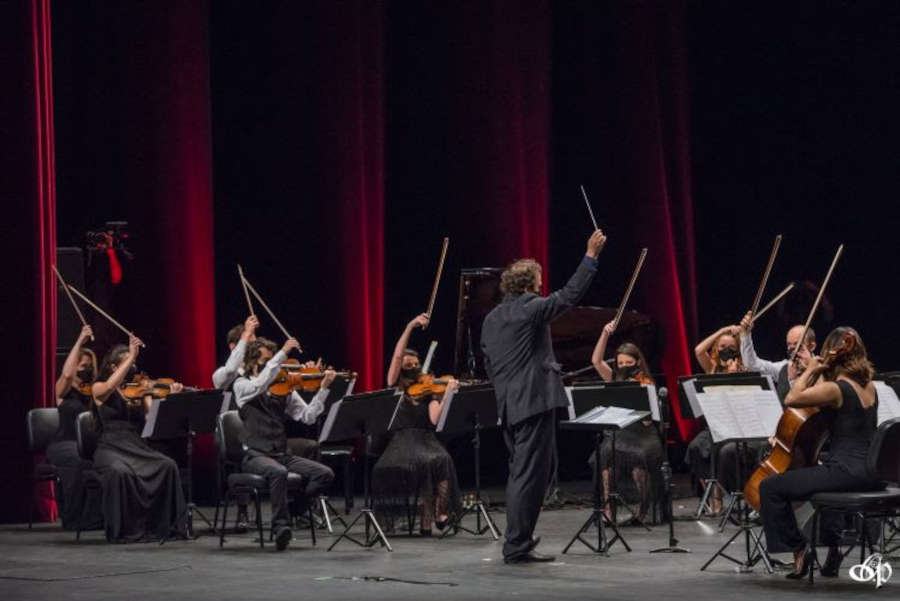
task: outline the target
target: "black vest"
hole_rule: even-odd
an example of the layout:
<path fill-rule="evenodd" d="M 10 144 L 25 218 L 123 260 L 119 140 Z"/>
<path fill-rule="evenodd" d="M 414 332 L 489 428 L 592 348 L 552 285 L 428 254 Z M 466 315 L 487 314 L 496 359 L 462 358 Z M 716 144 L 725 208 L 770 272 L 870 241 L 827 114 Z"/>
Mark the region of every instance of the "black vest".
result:
<path fill-rule="evenodd" d="M 781 369 L 778 374 L 776 382 L 776 391 L 783 406 L 785 398 L 790 391 L 791 385 L 788 376 L 788 362 Z"/>
<path fill-rule="evenodd" d="M 286 405 L 286 398 L 274 397 L 264 392 L 246 403 L 240 409 L 239 414 L 244 424 L 244 436 L 242 441 L 247 448 L 268 455 L 281 455 L 286 453 L 285 409 Z"/>

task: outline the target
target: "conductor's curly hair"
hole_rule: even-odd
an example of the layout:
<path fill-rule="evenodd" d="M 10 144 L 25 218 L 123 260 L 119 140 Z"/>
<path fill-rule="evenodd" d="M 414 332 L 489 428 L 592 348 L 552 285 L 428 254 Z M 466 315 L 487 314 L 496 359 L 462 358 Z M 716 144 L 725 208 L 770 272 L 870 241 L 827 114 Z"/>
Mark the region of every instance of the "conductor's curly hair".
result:
<path fill-rule="evenodd" d="M 519 259 L 508 266 L 501 275 L 500 288 L 501 292 L 506 295 L 518 296 L 526 292 L 534 292 L 537 278 L 541 273 L 542 269 L 539 263 L 533 259 Z"/>

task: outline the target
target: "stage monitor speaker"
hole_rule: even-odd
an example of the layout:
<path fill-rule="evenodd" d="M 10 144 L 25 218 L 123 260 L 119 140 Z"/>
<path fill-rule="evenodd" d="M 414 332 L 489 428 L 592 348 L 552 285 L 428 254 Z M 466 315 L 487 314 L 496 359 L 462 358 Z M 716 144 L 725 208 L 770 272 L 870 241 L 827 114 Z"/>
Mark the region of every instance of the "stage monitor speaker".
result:
<path fill-rule="evenodd" d="M 71 348 L 81 329 L 82 325 L 65 292 L 60 285 L 58 289 L 57 302 L 57 355 L 65 356 Z M 85 274 L 83 252 L 81 248 L 75 247 L 57 247 L 56 267 L 66 282 L 79 290 L 84 291 L 85 287 Z"/>

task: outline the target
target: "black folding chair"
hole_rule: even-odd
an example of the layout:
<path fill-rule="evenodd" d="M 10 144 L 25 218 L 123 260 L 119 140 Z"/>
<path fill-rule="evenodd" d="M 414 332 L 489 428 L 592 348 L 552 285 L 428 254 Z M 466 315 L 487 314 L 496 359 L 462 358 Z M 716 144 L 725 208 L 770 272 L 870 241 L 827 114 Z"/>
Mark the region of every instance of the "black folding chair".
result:
<path fill-rule="evenodd" d="M 264 548 L 264 540 L 260 499 L 268 493 L 269 488 L 266 479 L 260 475 L 240 472 L 240 467 L 244 453 L 242 441 L 243 423 L 237 411 L 227 411 L 217 417 L 216 444 L 220 470 L 225 482 L 224 503 L 220 528 L 220 548 L 224 545 L 228 506 L 232 498 L 242 496 L 250 497 L 253 501 L 255 510 L 255 520 L 259 536 L 259 547 Z M 289 471 L 287 479 L 288 496 L 301 494 L 300 490 L 303 484 L 303 477 Z M 316 545 L 315 524 L 312 511 L 312 504 L 307 508 L 312 544 Z M 218 520 L 218 504 L 214 519 L 214 529 Z"/>
<path fill-rule="evenodd" d="M 59 426 L 59 414 L 57 408 L 36 408 L 28 411 L 26 418 L 26 425 L 29 450 L 33 457 L 37 455 L 43 455 L 55 436 Z M 38 482 L 53 482 L 57 491 L 61 490 L 59 474 L 55 466 L 48 463 L 34 463 L 31 480 L 32 502 L 29 507 L 28 527 L 32 530 L 34 508 L 38 501 Z"/>
<path fill-rule="evenodd" d="M 872 552 L 876 541 L 870 539 L 865 523 L 866 519 L 882 519 L 895 517 L 900 509 L 900 489 L 897 484 L 900 480 L 900 417 L 885 422 L 877 429 L 870 446 L 867 458 L 867 473 L 873 479 L 886 483 L 883 489 L 874 491 L 848 492 L 830 492 L 816 493 L 809 499 L 814 509 L 810 544 L 814 560 L 809 575 L 809 582 L 813 584 L 816 560 L 816 541 L 819 529 L 820 515 L 822 511 L 836 511 L 846 513 L 852 513 L 857 517 L 858 543 L 860 547 L 861 563 L 865 560 L 866 551 Z"/>

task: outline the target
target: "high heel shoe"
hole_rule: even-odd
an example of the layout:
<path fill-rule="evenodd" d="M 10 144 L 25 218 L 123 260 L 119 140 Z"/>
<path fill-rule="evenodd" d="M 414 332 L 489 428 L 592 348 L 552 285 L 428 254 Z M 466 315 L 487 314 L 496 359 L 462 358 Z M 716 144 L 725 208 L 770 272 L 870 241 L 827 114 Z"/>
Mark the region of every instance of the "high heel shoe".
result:
<path fill-rule="evenodd" d="M 449 515 L 446 519 L 442 520 L 436 520 L 434 521 L 434 525 L 438 530 L 442 532 L 448 525 L 450 521 Z"/>
<path fill-rule="evenodd" d="M 807 547 L 804 553 L 801 569 L 798 573 L 796 570 L 796 563 L 795 566 L 795 570 L 785 576 L 788 579 L 799 580 L 807 577 L 812 566 L 814 556 L 812 550 Z"/>
<path fill-rule="evenodd" d="M 825 561 L 820 570 L 820 574 L 825 577 L 838 577 L 840 568 L 843 558 L 839 548 L 835 547 L 830 547 Z"/>

